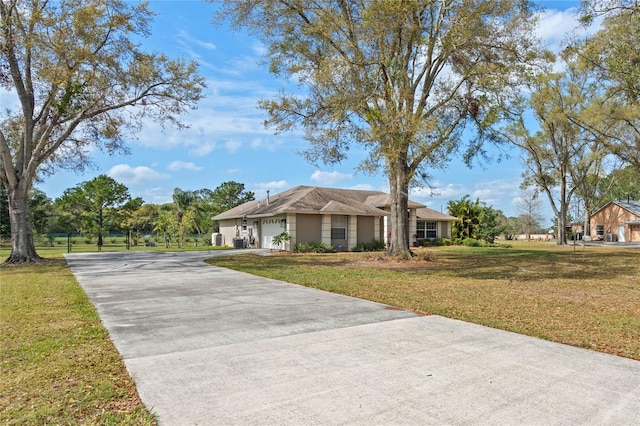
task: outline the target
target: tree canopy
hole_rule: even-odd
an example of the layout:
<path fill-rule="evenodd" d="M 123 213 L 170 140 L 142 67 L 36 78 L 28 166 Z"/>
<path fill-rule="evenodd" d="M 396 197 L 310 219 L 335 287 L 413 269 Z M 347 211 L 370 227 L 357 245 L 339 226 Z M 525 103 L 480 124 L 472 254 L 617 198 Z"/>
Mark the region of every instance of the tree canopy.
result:
<path fill-rule="evenodd" d="M 267 123 L 279 131 L 300 127 L 311 144 L 305 155 L 310 161 L 338 162 L 345 158 L 353 144 L 362 145 L 368 155 L 359 168 L 369 171 L 381 168 L 388 177 L 391 196 L 391 237 L 389 254 L 401 254 L 409 251 L 409 237 L 406 224 L 409 186 L 427 179 L 432 168 L 444 166 L 452 154 L 462 150 L 467 160 L 482 153 L 483 142 L 499 140 L 493 129 L 519 93 L 518 87 L 545 55 L 539 48 L 534 35 L 536 22 L 531 4 L 526 0 L 458 1 L 412 0 L 404 1 L 374 0 L 226 0 L 220 10 L 219 19 L 228 19 L 238 27 L 247 27 L 267 44 L 270 70 L 278 76 L 297 79 L 305 89 L 304 93 L 282 93 L 274 99 L 264 99 L 260 105 L 271 115 Z M 472 128 L 478 130 L 466 145 L 462 141 L 462 132 Z"/>
<path fill-rule="evenodd" d="M 640 170 L 640 3 L 636 0 L 584 0 L 582 8 L 582 20 L 588 23 L 597 17 L 603 17 L 602 28 L 592 36 L 578 41 L 569 47 L 580 60 L 584 72 L 597 81 L 607 92 L 606 102 L 600 109 L 600 120 L 615 123 L 614 131 L 606 131 L 603 135 L 609 151 L 625 162 Z M 603 129 L 594 128 L 583 122 L 576 122 L 596 133 Z"/>
<path fill-rule="evenodd" d="M 0 181 L 7 191 L 11 221 L 12 251 L 8 262 L 38 261 L 39 257 L 35 252 L 27 196 L 36 176 L 52 172 L 57 167 L 81 169 L 90 164 L 90 152 L 96 147 L 111 152 L 126 150 L 125 136 L 141 129 L 147 119 L 180 126 L 179 116 L 194 106 L 201 97 L 205 81 L 197 75 L 197 64 L 179 59 L 171 59 L 160 53 L 143 51 L 137 41 L 149 35 L 152 14 L 146 2 L 134 3 L 121 0 L 7 0 L 0 3 L 1 34 L 0 83 L 17 97 L 19 108 L 2 114 L 0 121 Z"/>
<path fill-rule="evenodd" d="M 82 183 L 73 188 L 67 189 L 57 201 L 61 207 L 70 212 L 78 218 L 83 233 L 98 235 L 98 246 L 101 247 L 106 224 L 110 221 L 116 222 L 123 208 L 131 199 L 127 187 L 106 175 L 100 175 L 93 179 Z M 141 205 L 141 201 L 136 204 Z"/>

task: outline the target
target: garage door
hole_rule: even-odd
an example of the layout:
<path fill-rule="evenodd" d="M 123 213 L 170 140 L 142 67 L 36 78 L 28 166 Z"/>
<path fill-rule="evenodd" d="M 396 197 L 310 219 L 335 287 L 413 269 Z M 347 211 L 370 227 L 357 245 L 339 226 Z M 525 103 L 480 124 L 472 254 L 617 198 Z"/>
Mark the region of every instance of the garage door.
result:
<path fill-rule="evenodd" d="M 276 216 L 278 217 L 264 218 L 261 221 L 261 247 L 263 248 L 276 249 L 280 249 L 284 247 L 279 247 L 273 246 L 272 241 L 273 237 L 286 231 L 285 224 L 285 216 Z"/>

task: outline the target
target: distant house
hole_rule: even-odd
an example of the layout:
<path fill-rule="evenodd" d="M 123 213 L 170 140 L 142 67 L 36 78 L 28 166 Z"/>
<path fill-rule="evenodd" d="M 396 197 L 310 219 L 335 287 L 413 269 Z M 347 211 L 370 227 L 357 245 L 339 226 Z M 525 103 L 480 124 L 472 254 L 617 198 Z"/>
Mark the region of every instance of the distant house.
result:
<path fill-rule="evenodd" d="M 388 221 L 390 206 L 390 196 L 384 192 L 328 188 L 305 186 L 298 186 L 286 191 L 258 200 L 250 201 L 220 214 L 212 218 L 219 221 L 219 235 L 214 244 L 233 245 L 239 240 L 249 245 L 261 248 L 288 248 L 297 243 L 311 243 L 320 242 L 343 251 L 350 250 L 360 244 L 376 241 L 386 241 L 390 228 Z M 409 235 L 413 237 L 413 243 L 419 238 L 441 238 L 450 236 L 450 222 L 458 219 L 426 208 L 421 204 L 409 200 Z M 273 237 L 286 231 L 290 237 L 287 247 L 274 247 Z"/>
<path fill-rule="evenodd" d="M 591 239 L 596 240 L 627 242 L 640 242 L 640 201 L 622 201 L 618 200 L 609 202 L 592 214 L 590 222 Z"/>

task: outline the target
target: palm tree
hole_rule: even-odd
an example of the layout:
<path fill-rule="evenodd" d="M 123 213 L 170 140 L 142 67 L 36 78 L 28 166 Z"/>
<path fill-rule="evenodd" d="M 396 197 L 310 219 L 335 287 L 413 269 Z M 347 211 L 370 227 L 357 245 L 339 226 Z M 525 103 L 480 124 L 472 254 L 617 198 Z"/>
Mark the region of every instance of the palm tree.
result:
<path fill-rule="evenodd" d="M 475 238 L 478 230 L 480 214 L 482 210 L 478 199 L 474 202 L 470 202 L 469 195 L 465 195 L 460 201 L 449 201 L 447 207 L 449 214 L 458 218 L 460 220 L 452 224 L 452 236 L 455 238 L 459 238 L 463 239 L 468 238 Z"/>

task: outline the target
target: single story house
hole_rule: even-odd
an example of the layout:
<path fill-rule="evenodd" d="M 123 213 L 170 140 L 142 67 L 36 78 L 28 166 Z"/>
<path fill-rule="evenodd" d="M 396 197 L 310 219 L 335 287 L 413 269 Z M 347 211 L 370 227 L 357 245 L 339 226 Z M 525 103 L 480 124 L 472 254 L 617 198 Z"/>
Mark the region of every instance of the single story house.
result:
<path fill-rule="evenodd" d="M 236 242 L 242 240 L 244 244 L 260 248 L 290 249 L 295 243 L 322 243 L 344 251 L 350 250 L 360 244 L 376 241 L 385 241 L 390 229 L 388 219 L 390 208 L 390 196 L 384 192 L 302 186 L 298 186 L 270 197 L 269 191 L 266 198 L 247 202 L 220 214 L 212 218 L 219 221 L 219 233 L 214 236 L 214 245 L 232 245 L 236 248 Z M 420 203 L 409 201 L 409 235 L 418 238 L 442 238 L 450 236 L 450 222 L 458 219 L 426 208 Z M 283 247 L 275 246 L 272 241 L 275 236 L 287 231 L 291 239 Z"/>
<path fill-rule="evenodd" d="M 640 201 L 629 200 L 625 201 L 618 200 L 609 202 L 591 214 L 590 225 L 591 238 L 594 240 L 599 240 L 625 242 L 640 242 Z"/>
<path fill-rule="evenodd" d="M 432 241 L 436 239 L 447 238 L 451 238 L 451 231 L 452 223 L 459 220 L 458 218 L 426 207 L 416 209 L 416 226 L 415 241 L 428 240 Z"/>

